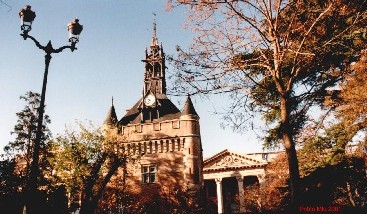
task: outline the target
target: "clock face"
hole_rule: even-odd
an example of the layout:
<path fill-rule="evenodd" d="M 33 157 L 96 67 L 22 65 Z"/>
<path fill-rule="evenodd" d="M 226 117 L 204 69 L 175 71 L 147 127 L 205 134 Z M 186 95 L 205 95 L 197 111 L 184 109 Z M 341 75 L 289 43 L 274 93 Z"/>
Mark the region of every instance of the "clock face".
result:
<path fill-rule="evenodd" d="M 151 94 L 145 97 L 147 98 L 144 99 L 144 103 L 148 106 L 152 106 L 155 102 L 155 97 Z"/>

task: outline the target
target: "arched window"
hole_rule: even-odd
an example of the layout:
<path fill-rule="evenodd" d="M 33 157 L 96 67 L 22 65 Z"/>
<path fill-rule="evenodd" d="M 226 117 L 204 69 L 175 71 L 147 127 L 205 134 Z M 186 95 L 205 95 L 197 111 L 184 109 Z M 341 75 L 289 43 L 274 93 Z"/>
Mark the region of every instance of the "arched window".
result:
<path fill-rule="evenodd" d="M 175 141 L 173 138 L 171 141 L 171 152 L 174 152 L 175 150 Z"/>
<path fill-rule="evenodd" d="M 126 152 L 125 151 L 125 146 L 123 145 L 122 144 L 120 148 L 122 153 Z"/>
<path fill-rule="evenodd" d="M 131 143 L 131 146 L 132 154 L 136 154 L 136 146 L 134 142 L 132 145 Z"/>
<path fill-rule="evenodd" d="M 160 144 L 160 153 L 163 153 L 164 149 L 163 141 L 161 139 Z"/>
<path fill-rule="evenodd" d="M 148 153 L 151 154 L 152 152 L 152 142 L 149 142 L 149 146 Z"/>
<path fill-rule="evenodd" d="M 127 153 L 130 154 L 131 146 L 129 143 L 127 146 Z"/>
<path fill-rule="evenodd" d="M 169 140 L 166 140 L 166 152 L 169 152 Z"/>
<path fill-rule="evenodd" d="M 147 153 L 147 146 L 145 141 L 143 145 L 144 149 L 143 147 L 143 152 L 144 154 Z"/>
<path fill-rule="evenodd" d="M 181 148 L 180 139 L 177 139 L 177 150 L 180 151 L 181 151 Z"/>

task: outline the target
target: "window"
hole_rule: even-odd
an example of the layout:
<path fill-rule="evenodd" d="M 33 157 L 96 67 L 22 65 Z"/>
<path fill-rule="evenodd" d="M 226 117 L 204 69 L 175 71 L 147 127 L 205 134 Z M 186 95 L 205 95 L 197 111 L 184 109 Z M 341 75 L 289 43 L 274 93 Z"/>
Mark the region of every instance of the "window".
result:
<path fill-rule="evenodd" d="M 172 121 L 172 128 L 175 129 L 179 129 L 180 127 L 180 121 Z"/>
<path fill-rule="evenodd" d="M 142 125 L 135 125 L 134 127 L 134 131 L 140 133 L 142 132 Z"/>
<path fill-rule="evenodd" d="M 156 164 L 152 164 L 150 165 L 143 165 L 141 166 L 142 182 L 145 183 L 155 183 L 156 179 L 157 168 Z"/>
<path fill-rule="evenodd" d="M 159 123 L 153 123 L 153 127 L 154 131 L 160 131 L 161 129 L 161 124 Z"/>

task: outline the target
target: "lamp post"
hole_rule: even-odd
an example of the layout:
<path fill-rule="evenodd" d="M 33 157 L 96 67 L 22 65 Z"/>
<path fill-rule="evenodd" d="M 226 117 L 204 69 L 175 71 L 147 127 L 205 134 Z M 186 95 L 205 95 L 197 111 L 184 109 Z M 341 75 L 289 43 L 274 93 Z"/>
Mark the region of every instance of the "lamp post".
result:
<path fill-rule="evenodd" d="M 41 97 L 40 104 L 38 111 L 38 117 L 36 134 L 36 138 L 34 144 L 33 154 L 30 175 L 27 185 L 27 205 L 30 209 L 31 213 L 35 213 L 34 205 L 31 201 L 30 197 L 36 197 L 37 186 L 37 181 L 39 173 L 39 158 L 40 144 L 42 136 L 42 131 L 44 108 L 48 71 L 48 70 L 51 59 L 51 53 L 59 53 L 66 49 L 70 49 L 72 52 L 78 48 L 74 47 L 79 40 L 79 36 L 82 30 L 83 30 L 83 26 L 79 24 L 79 20 L 75 19 L 70 23 L 67 26 L 69 33 L 69 41 L 72 44 L 70 45 L 63 46 L 55 50 L 52 46 L 51 41 L 48 42 L 46 46 L 42 46 L 36 39 L 28 34 L 31 30 L 32 24 L 36 16 L 35 12 L 31 10 L 31 5 L 27 5 L 22 9 L 20 10 L 19 14 L 21 21 L 21 30 L 24 32 L 21 35 L 25 40 L 29 38 L 33 41 L 38 48 L 42 50 L 46 53 L 45 58 L 45 69 L 43 81 Z"/>

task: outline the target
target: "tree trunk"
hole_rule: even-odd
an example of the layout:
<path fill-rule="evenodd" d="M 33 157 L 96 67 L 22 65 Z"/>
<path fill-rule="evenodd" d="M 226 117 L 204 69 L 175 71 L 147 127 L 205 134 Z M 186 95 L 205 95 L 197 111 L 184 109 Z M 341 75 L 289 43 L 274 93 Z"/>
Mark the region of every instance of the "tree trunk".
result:
<path fill-rule="evenodd" d="M 92 170 L 90 176 L 91 177 L 88 177 L 85 183 L 85 188 L 83 189 L 81 205 L 80 213 L 83 214 L 90 214 L 93 212 L 90 212 L 91 207 L 91 203 L 93 195 L 93 188 L 96 182 L 101 168 L 103 164 L 107 158 L 108 157 L 107 154 L 103 154 L 96 162 L 92 168 Z"/>
<path fill-rule="evenodd" d="M 103 154 L 103 155 L 95 164 L 92 170 L 91 175 L 86 183 L 86 186 L 84 190 L 82 199 L 82 203 L 80 211 L 81 214 L 94 214 L 97 207 L 99 199 L 101 198 L 104 190 L 107 184 L 110 180 L 113 175 L 118 169 L 118 167 L 125 163 L 125 159 L 121 160 L 116 156 L 109 157 L 107 154 Z M 106 175 L 103 179 L 100 184 L 100 186 L 97 191 L 93 191 L 93 189 L 96 185 L 97 183 L 98 175 L 103 164 L 107 159 L 108 158 L 112 159 L 111 160 L 111 164 L 108 171 Z"/>
<path fill-rule="evenodd" d="M 300 188 L 300 178 L 298 162 L 295 146 L 295 143 L 293 139 L 293 134 L 291 125 L 289 122 L 289 109 L 288 104 L 289 106 L 288 99 L 289 99 L 286 95 L 281 97 L 281 124 L 280 129 L 282 138 L 286 153 L 288 162 L 290 181 L 290 187 L 291 201 L 293 208 L 297 208 L 299 204 Z"/>
<path fill-rule="evenodd" d="M 104 178 L 102 182 L 101 186 L 97 192 L 97 193 L 93 195 L 92 199 L 89 206 L 90 207 L 89 212 L 91 213 L 95 213 L 96 207 L 97 209 L 98 202 L 102 196 L 104 190 L 107 184 L 110 180 L 113 175 L 118 169 L 118 167 L 122 165 L 123 161 L 118 159 L 118 158 L 119 157 L 115 156 L 111 158 L 112 163 L 107 174 Z"/>
<path fill-rule="evenodd" d="M 350 186 L 349 182 L 347 182 L 346 185 L 348 197 L 348 199 L 350 203 L 353 207 L 356 207 L 356 204 L 353 198 L 353 197 Z"/>

